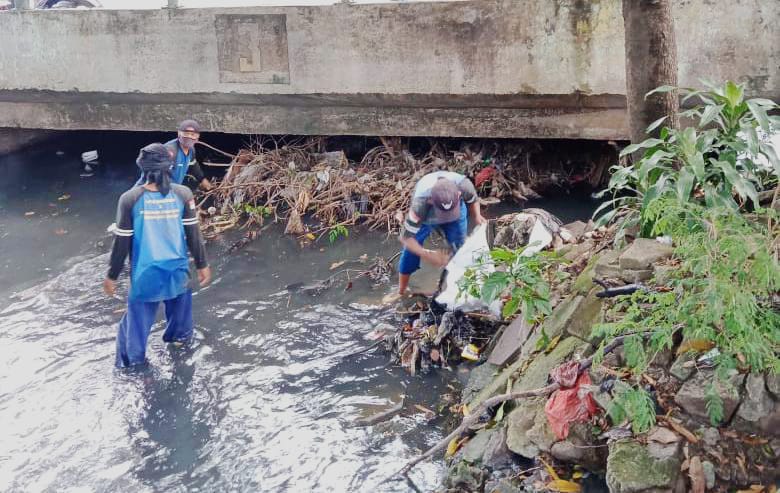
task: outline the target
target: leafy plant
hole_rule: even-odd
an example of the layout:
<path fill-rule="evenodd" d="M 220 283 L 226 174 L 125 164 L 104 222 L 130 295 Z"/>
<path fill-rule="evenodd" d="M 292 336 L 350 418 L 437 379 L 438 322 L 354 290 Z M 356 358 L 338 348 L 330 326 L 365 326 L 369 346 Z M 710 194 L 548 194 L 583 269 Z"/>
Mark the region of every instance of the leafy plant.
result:
<path fill-rule="evenodd" d="M 620 233 L 639 225 L 642 235 L 647 236 L 653 224 L 644 212 L 654 200 L 662 197 L 673 198 L 681 204 L 691 202 L 714 207 L 723 207 L 736 211 L 745 210 L 747 206 L 758 207 L 758 191 L 770 183 L 776 183 L 780 174 L 780 161 L 774 148 L 759 138 L 759 132 L 766 136 L 780 130 L 780 118 L 768 114 L 779 106 L 771 100 L 758 98 L 745 100 L 743 86 L 727 81 L 722 87 L 707 84 L 709 90 L 680 89 L 684 102 L 692 99 L 698 100 L 699 104 L 681 113 L 681 117 L 691 119 L 696 122 L 695 126 L 678 130 L 663 127 L 658 138 L 652 138 L 627 146 L 621 153 L 622 158 L 640 151 L 644 152 L 640 159 L 631 166 L 617 166 L 612 168 L 612 176 L 607 189 L 600 196 L 612 196 L 598 208 L 595 214 L 600 226 L 621 218 Z M 648 126 L 648 134 L 664 123 L 665 117 Z M 648 93 L 672 91 L 674 87 L 664 86 Z"/>
<path fill-rule="evenodd" d="M 331 228 L 328 235 L 330 244 L 332 244 L 336 241 L 341 237 L 348 238 L 349 232 L 347 228 L 343 225 L 338 225 Z"/>
<path fill-rule="evenodd" d="M 631 334 L 625 340 L 626 365 L 638 372 L 644 371 L 656 352 L 673 347 L 673 335 L 679 330 L 684 341 L 703 341 L 719 350 L 713 359 L 719 383 L 725 385 L 729 372 L 739 367 L 756 372 L 780 372 L 780 313 L 772 306 L 772 298 L 780 289 L 780 268 L 777 236 L 767 229 L 763 217 L 778 215 L 773 211 L 759 211 L 761 215 L 746 216 L 725 208 L 710 208 L 692 203 L 682 204 L 671 198 L 664 198 L 653 202 L 645 212 L 654 224 L 651 234 L 670 234 L 676 243 L 674 254 L 680 265 L 670 276 L 669 291 L 637 292 L 616 304 L 609 314 L 615 321 L 597 325 L 592 334 L 604 338 L 604 345 L 615 336 Z M 722 405 L 713 387 L 708 392 L 707 408 L 713 423 L 722 419 Z M 638 333 L 649 332 L 648 343 L 644 343 Z"/>
<path fill-rule="evenodd" d="M 273 213 L 272 207 L 243 203 L 240 208 L 241 212 L 251 216 L 255 216 L 263 218 L 268 216 Z"/>
<path fill-rule="evenodd" d="M 502 248 L 497 248 L 490 251 L 488 258 L 484 259 L 474 267 L 468 269 L 459 282 L 460 293 L 466 293 L 489 304 L 500 298 L 505 300 L 502 312 L 503 318 L 508 318 L 520 311 L 528 322 L 538 322 L 551 313 L 550 296 L 550 282 L 559 276 L 555 267 L 561 262 L 560 258 L 551 253 L 543 252 L 528 257 L 521 254 L 523 249 L 513 250 Z M 480 267 L 486 263 L 494 264 L 496 271 L 484 273 Z"/>
<path fill-rule="evenodd" d="M 655 405 L 649 394 L 644 390 L 627 386 L 617 393 L 607 409 L 607 413 L 614 424 L 620 424 L 627 420 L 631 422 L 633 433 L 642 433 L 647 431 L 655 425 L 656 420 Z"/>

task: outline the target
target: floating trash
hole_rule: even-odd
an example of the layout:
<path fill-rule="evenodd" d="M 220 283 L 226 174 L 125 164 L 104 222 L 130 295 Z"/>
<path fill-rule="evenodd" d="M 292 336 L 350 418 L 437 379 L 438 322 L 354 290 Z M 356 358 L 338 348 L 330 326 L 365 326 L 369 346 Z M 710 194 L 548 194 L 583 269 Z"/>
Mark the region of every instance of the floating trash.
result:
<path fill-rule="evenodd" d="M 98 157 L 98 153 L 97 150 L 91 150 L 93 151 L 88 151 L 81 154 L 82 161 L 85 163 L 89 163 L 97 161 Z"/>

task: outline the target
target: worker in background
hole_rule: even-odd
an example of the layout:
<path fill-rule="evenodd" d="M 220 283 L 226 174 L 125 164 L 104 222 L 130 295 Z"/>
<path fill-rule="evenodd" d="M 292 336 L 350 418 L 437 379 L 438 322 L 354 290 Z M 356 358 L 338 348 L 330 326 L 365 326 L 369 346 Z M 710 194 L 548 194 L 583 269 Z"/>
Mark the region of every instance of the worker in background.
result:
<path fill-rule="evenodd" d="M 178 127 L 178 134 L 176 139 L 171 140 L 165 144 L 171 151 L 174 162 L 174 167 L 172 170 L 172 182 L 178 184 L 184 184 L 188 175 L 192 177 L 197 185 L 201 188 L 207 191 L 213 188 L 212 184 L 205 176 L 196 158 L 196 154 L 195 145 L 198 141 L 200 136 L 200 126 L 196 120 L 188 119 L 181 122 Z M 136 185 L 142 185 L 142 176 L 136 183 Z"/>
<path fill-rule="evenodd" d="M 192 307 L 192 292 L 189 287 L 190 275 L 188 252 L 193 256 L 201 287 L 210 282 L 211 272 L 207 262 L 205 248 L 199 228 L 196 208 L 192 193 L 187 187 L 172 182 L 171 170 L 173 165 L 168 146 L 157 143 L 142 148 L 136 163 L 141 168 L 143 185 L 135 186 L 120 197 L 117 209 L 117 224 L 108 273 L 103 285 L 106 295 L 115 296 L 116 282 L 129 254 L 131 267 L 127 310 L 120 322 L 117 338 L 116 367 L 126 367 L 144 363 L 147 342 L 160 302 L 164 303 L 167 323 L 163 336 L 165 342 L 184 343 L 191 339 L 193 332 Z"/>
<path fill-rule="evenodd" d="M 403 295 L 407 290 L 411 274 L 419 269 L 421 259 L 438 267 L 445 267 L 451 256 L 464 242 L 467 234 L 468 216 L 476 226 L 487 221 L 481 214 L 479 200 L 475 187 L 469 179 L 459 173 L 444 171 L 436 171 L 423 176 L 416 185 L 407 217 L 401 230 L 401 242 L 404 248 L 399 261 L 399 283 L 397 295 Z M 451 252 L 445 252 L 427 249 L 423 247 L 424 242 L 434 229 L 439 230 L 448 242 Z"/>

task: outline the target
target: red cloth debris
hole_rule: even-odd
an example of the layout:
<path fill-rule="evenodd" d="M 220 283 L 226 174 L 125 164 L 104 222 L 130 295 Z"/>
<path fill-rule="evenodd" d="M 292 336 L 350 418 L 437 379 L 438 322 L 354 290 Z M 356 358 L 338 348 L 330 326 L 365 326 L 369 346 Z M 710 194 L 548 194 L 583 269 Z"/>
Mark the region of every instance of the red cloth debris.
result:
<path fill-rule="evenodd" d="M 583 385 L 590 385 L 591 381 L 587 372 L 581 374 L 570 388 L 565 388 L 561 381 L 556 379 L 556 375 L 567 382 L 571 381 L 570 370 L 566 364 L 554 370 L 551 374 L 554 380 L 561 384 L 562 388 L 553 393 L 545 405 L 545 413 L 551 428 L 559 440 L 567 438 L 569 431 L 569 424 L 577 422 L 585 422 L 598 412 L 598 406 L 590 393 L 579 387 Z"/>
<path fill-rule="evenodd" d="M 479 171 L 475 176 L 474 183 L 475 187 L 479 187 L 483 183 L 491 178 L 496 171 L 496 168 L 493 166 L 488 166 Z"/>
<path fill-rule="evenodd" d="M 550 374 L 553 381 L 557 383 L 563 388 L 569 388 L 574 386 L 579 374 L 579 362 L 573 360 L 554 368 Z"/>

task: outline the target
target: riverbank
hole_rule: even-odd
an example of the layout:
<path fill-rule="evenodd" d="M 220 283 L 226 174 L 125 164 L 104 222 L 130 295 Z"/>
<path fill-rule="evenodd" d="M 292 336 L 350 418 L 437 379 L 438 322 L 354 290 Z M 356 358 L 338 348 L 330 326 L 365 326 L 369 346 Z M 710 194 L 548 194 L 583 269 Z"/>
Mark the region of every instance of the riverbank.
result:
<path fill-rule="evenodd" d="M 621 248 L 613 248 L 614 229 L 593 231 L 583 223 L 571 226 L 576 242 L 558 245 L 563 276 L 550 293 L 551 312 L 542 323 L 533 323 L 520 316 L 507 323 L 497 320 L 475 340 L 467 339 L 460 346 L 476 342 L 482 351 L 476 364 L 459 357 L 459 364 L 470 367 L 470 376 L 455 410 L 464 416 L 464 424 L 424 457 L 447 456 L 449 465 L 442 491 L 609 491 L 614 493 L 661 491 L 727 491 L 758 485 L 753 490 L 770 491 L 780 476 L 780 391 L 777 373 L 749 373 L 747 366 L 730 371 L 726 383 L 714 386 L 724 407 L 719 425 L 712 424 L 709 390 L 716 379 L 713 363 L 719 354 L 714 344 L 684 339 L 678 334 L 663 351 L 637 353 L 636 346 L 624 347 L 624 337 L 604 348 L 605 334 L 594 329 L 626 316 L 627 303 L 633 292 L 670 293 L 670 282 L 680 262 L 667 240 L 638 239 Z M 627 382 L 638 381 L 651 400 L 644 424 L 637 421 L 644 405 Z M 644 371 L 631 375 L 631 359 L 648 357 Z M 457 317 L 453 332 L 474 324 L 470 314 Z M 402 346 L 395 345 L 403 366 L 411 367 Z M 443 320 L 440 314 L 430 333 L 442 333 Z M 425 345 L 425 331 L 406 337 Z M 506 392 L 515 398 L 501 398 Z M 418 458 L 407 466 L 413 468 Z"/>

